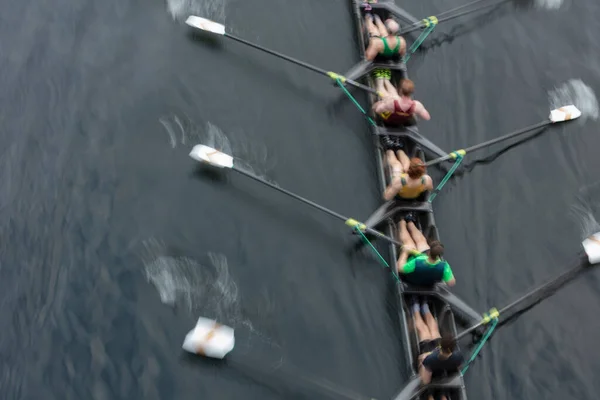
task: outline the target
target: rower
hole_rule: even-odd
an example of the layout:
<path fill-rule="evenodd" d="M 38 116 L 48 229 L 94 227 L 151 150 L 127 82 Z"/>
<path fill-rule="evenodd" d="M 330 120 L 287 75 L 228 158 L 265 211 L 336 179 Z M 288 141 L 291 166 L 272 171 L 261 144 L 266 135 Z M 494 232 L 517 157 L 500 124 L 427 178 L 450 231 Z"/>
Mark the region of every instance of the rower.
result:
<path fill-rule="evenodd" d="M 365 16 L 365 22 L 369 35 L 369 43 L 364 57 L 369 61 L 373 61 L 378 55 L 385 57 L 404 56 L 406 52 L 406 41 L 400 36 L 395 34 L 400 30 L 399 24 L 392 18 L 388 18 L 384 23 L 378 15 L 367 13 Z"/>
<path fill-rule="evenodd" d="M 432 286 L 439 282 L 444 282 L 449 286 L 454 286 L 456 282 L 450 266 L 446 261 L 441 259 L 444 252 L 444 246 L 438 241 L 434 241 L 429 244 L 424 236 L 415 225 L 415 217 L 411 214 L 407 214 L 404 219 L 400 221 L 399 238 L 403 245 L 401 253 L 397 263 L 398 272 L 401 276 L 402 280 L 410 284 L 418 286 Z M 419 253 L 414 255 L 415 250 Z"/>
<path fill-rule="evenodd" d="M 413 305 L 413 314 L 419 340 L 419 374 L 423 384 L 427 384 L 431 382 L 432 378 L 437 378 L 442 377 L 446 374 L 451 374 L 458 373 L 463 362 L 464 358 L 460 351 L 456 351 L 456 339 L 451 335 L 447 334 L 441 335 L 439 329 L 437 322 L 431 313 L 426 302 L 421 305 L 416 301 Z"/>
<path fill-rule="evenodd" d="M 373 104 L 372 110 L 383 119 L 385 125 L 400 126 L 415 125 L 415 115 L 425 120 L 430 120 L 431 116 L 421 102 L 412 99 L 412 95 L 414 91 L 414 85 L 413 81 L 406 79 L 401 80 L 399 88 L 400 94 L 390 81 L 391 77 L 391 71 L 379 69 L 374 71 L 378 92 L 382 93 L 382 99 Z"/>
<path fill-rule="evenodd" d="M 433 182 L 431 177 L 426 174 L 426 169 L 421 159 L 417 157 L 409 158 L 403 150 L 398 150 L 395 155 L 394 150 L 386 150 L 386 158 L 387 164 L 392 168 L 391 181 L 385 191 L 383 197 L 386 202 L 397 196 L 399 199 L 416 199 L 423 193 L 429 190 L 433 190 Z"/>
<path fill-rule="evenodd" d="M 437 399 L 438 400 L 447 400 L 447 398 L 444 394 L 440 395 Z M 428 398 L 428 400 L 436 400 L 433 395 L 429 395 Z"/>

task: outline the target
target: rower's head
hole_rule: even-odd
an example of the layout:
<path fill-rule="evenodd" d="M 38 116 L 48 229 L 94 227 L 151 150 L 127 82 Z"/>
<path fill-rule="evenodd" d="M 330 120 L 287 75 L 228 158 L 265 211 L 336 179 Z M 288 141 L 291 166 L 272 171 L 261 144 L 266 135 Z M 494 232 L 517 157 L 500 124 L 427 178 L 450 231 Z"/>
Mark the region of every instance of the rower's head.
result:
<path fill-rule="evenodd" d="M 446 333 L 441 337 L 440 343 L 440 347 L 443 353 L 452 353 L 456 348 L 456 342 L 455 338 L 451 335 L 450 335 Z"/>
<path fill-rule="evenodd" d="M 417 157 L 414 157 L 410 159 L 409 169 L 408 167 L 407 174 L 408 174 L 410 178 L 415 179 L 421 178 L 426 172 L 426 168 L 421 159 Z"/>
<path fill-rule="evenodd" d="M 442 257 L 444 253 L 444 248 L 443 244 L 439 241 L 432 241 L 429 245 L 430 249 L 429 250 L 429 255 L 432 260 L 436 260 Z"/>
<path fill-rule="evenodd" d="M 401 95 L 406 96 L 411 96 L 414 92 L 414 83 L 412 80 L 408 79 L 403 79 L 400 83 L 399 87 Z"/>
<path fill-rule="evenodd" d="M 384 23 L 386 27 L 386 28 L 390 34 L 394 34 L 398 32 L 400 29 L 400 25 L 392 18 L 387 18 Z"/>

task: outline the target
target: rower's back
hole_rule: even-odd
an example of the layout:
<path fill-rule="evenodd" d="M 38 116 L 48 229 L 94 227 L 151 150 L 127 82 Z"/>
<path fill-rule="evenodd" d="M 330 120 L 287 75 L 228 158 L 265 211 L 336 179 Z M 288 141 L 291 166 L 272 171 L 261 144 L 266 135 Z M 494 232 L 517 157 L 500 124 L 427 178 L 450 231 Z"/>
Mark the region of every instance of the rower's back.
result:
<path fill-rule="evenodd" d="M 401 187 L 396 196 L 402 199 L 415 199 L 425 192 L 433 189 L 433 182 L 431 177 L 426 174 L 426 168 L 423 164 L 423 161 L 417 157 L 410 158 L 410 164 L 407 172 L 401 175 L 400 179 Z"/>
<path fill-rule="evenodd" d="M 432 379 L 441 378 L 448 375 L 452 375 L 458 373 L 464 361 L 464 357 L 456 347 L 456 340 L 450 335 L 446 334 L 441 337 L 440 346 L 423 359 L 422 363 L 425 368 L 430 371 L 432 375 Z"/>
<path fill-rule="evenodd" d="M 385 26 L 388 32 L 388 36 L 384 37 L 381 37 L 383 48 L 379 53 L 379 55 L 387 58 L 389 57 L 404 56 L 406 52 L 406 42 L 401 36 L 397 34 L 400 28 L 399 24 L 394 20 L 392 18 L 388 18 L 384 23 Z"/>
<path fill-rule="evenodd" d="M 367 60 L 379 62 L 391 61 L 400 62 L 402 58 L 406 53 L 407 47 L 406 42 L 402 36 L 398 35 L 400 28 L 399 24 L 392 18 L 388 17 L 383 23 L 380 16 L 375 14 L 378 26 L 378 31 L 377 35 L 364 32 L 369 35 L 366 41 L 368 45 L 366 51 L 365 56 Z"/>

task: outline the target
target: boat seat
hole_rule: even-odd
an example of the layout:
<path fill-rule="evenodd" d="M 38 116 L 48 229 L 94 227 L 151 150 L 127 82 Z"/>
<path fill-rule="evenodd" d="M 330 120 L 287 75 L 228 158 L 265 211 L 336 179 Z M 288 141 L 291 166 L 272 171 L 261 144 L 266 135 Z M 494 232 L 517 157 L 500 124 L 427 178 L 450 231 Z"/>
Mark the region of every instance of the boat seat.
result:
<path fill-rule="evenodd" d="M 436 286 L 430 287 L 426 287 L 413 285 L 405 282 L 404 283 L 405 288 L 403 292 L 409 295 L 428 296 L 437 298 L 441 300 L 441 297 L 437 294 L 439 293 L 435 290 Z"/>
<path fill-rule="evenodd" d="M 467 326 L 477 325 L 482 320 L 482 314 L 478 312 L 457 296 L 450 291 L 449 287 L 441 283 L 439 283 L 432 287 L 425 287 L 413 285 L 402 281 L 403 289 L 403 293 L 410 295 L 428 296 L 436 298 L 448 305 L 451 309 L 455 316 Z M 479 334 L 479 331 L 474 333 Z"/>
<path fill-rule="evenodd" d="M 420 201 L 400 200 L 394 199 L 385 203 L 381 206 L 364 222 L 367 227 L 374 228 L 382 222 L 392 218 L 400 213 L 412 212 L 431 213 L 433 212 L 432 204 L 426 201 Z"/>
<path fill-rule="evenodd" d="M 389 136 L 408 137 L 412 139 L 420 136 L 417 125 L 408 125 L 404 126 L 393 127 L 385 126 L 376 126 L 376 134 L 380 136 Z"/>
<path fill-rule="evenodd" d="M 401 72 L 402 76 L 406 76 L 407 72 L 407 68 L 405 62 L 401 59 L 397 58 L 387 59 L 379 56 L 373 61 L 363 60 L 356 64 L 346 72 L 343 76 L 350 80 L 354 80 L 357 81 L 363 78 L 369 74 L 375 69 L 380 68 Z"/>
<path fill-rule="evenodd" d="M 444 151 L 438 146 L 420 134 L 418 128 L 415 126 L 393 127 L 378 126 L 371 131 L 378 136 L 392 136 L 409 138 L 412 141 L 418 144 L 426 153 L 435 157 L 436 158 L 446 156 L 448 153 Z"/>
<path fill-rule="evenodd" d="M 415 399 L 426 392 L 433 390 L 453 390 L 464 391 L 464 382 L 461 374 L 453 375 L 455 376 L 437 379 L 426 385 L 421 385 L 421 381 L 419 375 L 413 375 L 403 389 L 392 398 L 395 400 L 410 400 Z"/>
<path fill-rule="evenodd" d="M 425 388 L 430 389 L 459 389 L 464 387 L 463 379 L 461 374 L 454 375 L 434 380 L 427 385 L 425 385 Z"/>

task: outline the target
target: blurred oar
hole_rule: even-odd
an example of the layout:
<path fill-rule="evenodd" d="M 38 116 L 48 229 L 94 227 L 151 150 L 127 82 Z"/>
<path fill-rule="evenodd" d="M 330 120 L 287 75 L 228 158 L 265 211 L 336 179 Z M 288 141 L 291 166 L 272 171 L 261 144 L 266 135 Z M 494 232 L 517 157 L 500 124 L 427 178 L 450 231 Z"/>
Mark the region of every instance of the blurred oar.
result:
<path fill-rule="evenodd" d="M 489 313 L 484 314 L 483 320 L 457 335 L 456 339 L 462 338 L 482 326 L 487 324 L 493 320 L 502 318 L 499 327 L 516 315 L 520 314 L 519 306 L 525 304 L 535 298 L 534 305 L 552 294 L 558 289 L 578 276 L 580 272 L 589 267 L 600 263 L 600 233 L 599 231 L 582 242 L 587 258 L 579 260 L 576 265 L 560 274 L 553 279 L 527 293 L 499 310 L 492 308 Z M 543 297 L 536 298 L 540 293 Z"/>
<path fill-rule="evenodd" d="M 518 130 L 499 137 L 470 147 L 452 152 L 445 156 L 435 159 L 424 164 L 426 166 L 431 166 L 447 160 L 454 159 L 459 155 L 463 156 L 468 153 L 476 151 L 493 145 L 519 136 L 524 134 L 556 123 L 573 120 L 579 118 L 581 115 L 581 111 L 573 105 L 567 105 L 551 111 L 548 119 L 527 127 Z"/>
<path fill-rule="evenodd" d="M 228 168 L 278 191 L 315 208 L 321 211 L 345 222 L 345 224 L 351 227 L 374 235 L 380 238 L 388 241 L 398 246 L 403 246 L 400 242 L 378 231 L 367 227 L 362 223 L 354 219 L 346 217 L 338 213 L 300 196 L 285 189 L 279 187 L 255 175 L 234 166 L 233 157 L 215 149 L 204 145 L 195 145 L 189 156 L 196 160 L 217 168 Z"/>
<path fill-rule="evenodd" d="M 513 0 L 494 0 L 486 4 L 464 11 L 457 13 L 456 12 L 464 8 L 467 8 L 476 4 L 487 1 L 488 0 L 476 0 L 472 2 L 452 9 L 437 15 L 438 16 L 432 16 L 419 21 L 400 30 L 398 34 L 402 35 L 429 26 L 429 23 L 433 22 L 437 24 L 467 15 L 494 6 L 498 6 L 504 3 Z M 452 15 L 445 15 L 447 14 L 454 14 Z"/>
<path fill-rule="evenodd" d="M 186 24 L 192 27 L 208 32 L 224 36 L 251 47 L 295 64 L 318 73 L 329 77 L 335 81 L 338 79 L 343 83 L 349 84 L 355 87 L 374 94 L 380 95 L 379 92 L 367 86 L 353 80 L 348 79 L 341 75 L 334 72 L 325 70 L 307 63 L 275 51 L 271 50 L 259 45 L 257 45 L 246 40 L 235 36 L 225 31 L 225 26 L 210 20 L 196 16 L 189 16 L 186 21 Z"/>
<path fill-rule="evenodd" d="M 366 396 L 356 393 L 351 390 L 337 385 L 325 379 L 312 376 L 298 370 L 284 371 L 279 367 L 275 369 L 260 366 L 262 360 L 252 359 L 246 356 L 243 361 L 227 355 L 234 349 L 235 343 L 234 329 L 211 319 L 200 317 L 195 327 L 185 337 L 182 348 L 190 353 L 210 358 L 223 359 L 227 356 L 226 363 L 237 367 L 247 374 L 256 376 L 258 371 L 262 382 L 272 387 L 276 386 L 271 382 L 284 383 L 284 387 L 294 385 L 302 387 L 306 386 L 313 391 L 317 390 L 327 397 L 340 398 L 351 400 L 375 400 Z M 287 369 L 294 368 L 288 364 L 286 364 Z"/>

